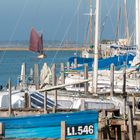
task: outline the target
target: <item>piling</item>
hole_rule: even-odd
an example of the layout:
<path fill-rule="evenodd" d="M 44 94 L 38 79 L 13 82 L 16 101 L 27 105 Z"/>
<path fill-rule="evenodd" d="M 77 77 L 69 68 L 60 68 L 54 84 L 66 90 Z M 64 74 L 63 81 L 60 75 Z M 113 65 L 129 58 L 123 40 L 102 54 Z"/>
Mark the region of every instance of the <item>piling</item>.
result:
<path fill-rule="evenodd" d="M 135 111 L 136 109 L 135 108 L 136 104 L 135 95 L 133 94 L 132 104 L 133 108 L 133 118 L 135 115 Z"/>
<path fill-rule="evenodd" d="M 114 64 L 111 64 L 110 69 L 110 89 L 111 87 L 110 92 L 110 96 L 113 96 L 114 92 Z"/>
<path fill-rule="evenodd" d="M 1 121 L 0 123 L 0 139 L 4 137 L 5 134 L 4 125 Z"/>
<path fill-rule="evenodd" d="M 65 78 L 64 67 L 64 63 L 61 63 L 61 84 L 64 84 L 65 82 Z"/>
<path fill-rule="evenodd" d="M 74 68 L 77 68 L 78 66 L 77 62 L 77 58 L 74 58 Z"/>
<path fill-rule="evenodd" d="M 62 121 L 61 124 L 61 140 L 66 140 L 66 125 L 65 121 Z"/>
<path fill-rule="evenodd" d="M 129 126 L 129 138 L 130 140 L 134 140 L 134 135 L 133 126 L 133 122 L 132 111 L 132 107 L 133 106 L 129 105 L 129 110 L 128 114 L 129 112 L 128 116 L 129 122 L 128 120 Z"/>
<path fill-rule="evenodd" d="M 44 114 L 47 114 L 48 113 L 47 108 L 47 92 L 48 91 L 44 92 Z"/>
<path fill-rule="evenodd" d="M 28 99 L 29 101 L 28 94 L 29 93 L 25 93 L 24 96 L 25 103 L 24 104 L 24 108 L 28 108 L 29 104 L 28 106 L 29 102 Z"/>
<path fill-rule="evenodd" d="M 84 64 L 84 79 L 88 79 L 88 64 Z M 84 85 L 84 88 L 86 94 L 88 91 L 88 83 L 87 81 Z"/>
<path fill-rule="evenodd" d="M 124 109 L 124 115 L 123 113 L 124 117 L 124 139 L 126 139 L 127 133 L 127 128 L 126 115 L 126 104 L 127 98 L 126 85 L 126 67 L 124 67 L 123 74 L 123 84 L 122 91 L 123 95 Z"/>
<path fill-rule="evenodd" d="M 52 86 L 56 86 L 57 85 L 57 81 L 56 83 L 57 80 L 56 73 L 56 64 L 53 64 L 52 69 Z M 55 104 L 53 108 L 53 113 L 55 113 L 57 108 L 57 90 L 54 90 L 54 97 L 55 99 L 54 100 Z"/>
<path fill-rule="evenodd" d="M 38 64 L 34 64 L 34 84 L 36 85 L 36 89 L 39 89 L 39 68 Z"/>
<path fill-rule="evenodd" d="M 21 66 L 21 72 L 20 81 L 20 85 L 22 88 L 25 87 L 26 75 L 26 64 L 24 62 Z"/>
<path fill-rule="evenodd" d="M 28 98 L 28 108 L 31 108 L 31 95 L 29 93 Z"/>
<path fill-rule="evenodd" d="M 9 79 L 9 116 L 11 116 L 12 112 L 12 105 L 11 104 L 12 100 L 11 97 L 12 99 L 11 91 L 12 93 L 11 88 L 11 79 Z"/>

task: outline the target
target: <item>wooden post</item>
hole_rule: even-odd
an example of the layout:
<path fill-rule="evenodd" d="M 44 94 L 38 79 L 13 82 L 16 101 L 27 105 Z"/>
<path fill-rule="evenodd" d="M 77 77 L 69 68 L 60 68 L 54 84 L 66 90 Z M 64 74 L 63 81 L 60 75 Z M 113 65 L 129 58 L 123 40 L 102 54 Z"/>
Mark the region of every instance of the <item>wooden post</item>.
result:
<path fill-rule="evenodd" d="M 11 89 L 11 79 L 9 79 L 9 116 L 13 115 L 12 114 L 12 104 L 11 106 L 12 101 L 12 97 L 10 96 L 12 96 L 11 93 L 12 92 Z"/>
<path fill-rule="evenodd" d="M 130 140 L 134 140 L 134 135 L 133 126 L 133 122 L 132 111 L 132 107 L 133 106 L 129 105 L 129 112 L 128 117 L 129 115 L 129 122 L 128 120 L 129 126 L 129 138 Z"/>
<path fill-rule="evenodd" d="M 113 96 L 114 92 L 114 64 L 111 64 L 110 69 L 110 73 L 111 71 L 110 76 L 110 89 L 111 87 L 110 92 L 110 96 Z"/>
<path fill-rule="evenodd" d="M 66 140 L 66 125 L 65 121 L 62 121 L 61 124 L 61 140 Z"/>
<path fill-rule="evenodd" d="M 48 91 L 44 92 L 44 114 L 45 114 L 49 113 L 47 111 L 47 92 Z"/>
<path fill-rule="evenodd" d="M 34 84 L 36 85 L 36 89 L 39 89 L 39 68 L 38 64 L 34 64 Z"/>
<path fill-rule="evenodd" d="M 84 64 L 84 79 L 88 79 L 88 65 L 86 64 Z M 88 91 L 88 83 L 87 81 L 84 85 L 84 88 L 86 94 Z"/>
<path fill-rule="evenodd" d="M 69 71 L 70 67 L 70 62 L 67 62 L 67 68 Z"/>
<path fill-rule="evenodd" d="M 56 79 L 57 81 L 56 74 L 56 64 L 53 64 L 52 69 L 52 85 L 55 86 L 57 85 Z M 54 99 L 55 104 L 53 108 L 53 113 L 55 113 L 57 108 L 57 90 L 54 90 L 54 95 L 55 101 Z"/>
<path fill-rule="evenodd" d="M 126 101 L 127 97 L 126 88 L 126 67 L 124 67 L 123 74 L 123 85 L 122 90 L 123 94 L 124 108 L 124 115 L 123 113 L 124 117 L 124 139 L 126 139 L 127 133 L 127 128 L 126 115 Z"/>
<path fill-rule="evenodd" d="M 65 82 L 65 78 L 64 67 L 64 63 L 61 63 L 61 84 L 64 84 Z"/>
<path fill-rule="evenodd" d="M 28 98 L 28 108 L 31 108 L 31 95 L 29 93 Z"/>
<path fill-rule="evenodd" d="M 24 62 L 21 66 L 21 71 L 20 80 L 20 84 L 21 88 L 25 88 L 26 78 L 26 66 Z"/>
<path fill-rule="evenodd" d="M 136 105 L 135 95 L 133 94 L 132 106 L 133 108 L 133 118 L 135 115 L 135 103 Z"/>
<path fill-rule="evenodd" d="M 77 68 L 78 66 L 77 62 L 77 58 L 74 58 L 74 68 Z"/>
<path fill-rule="evenodd" d="M 81 99 L 81 106 L 80 110 L 83 111 L 85 110 L 85 100 L 83 99 Z"/>
<path fill-rule="evenodd" d="M 28 108 L 29 104 L 28 106 L 29 102 L 28 99 L 29 101 L 28 94 L 29 93 L 25 93 L 24 95 L 24 99 L 25 103 L 24 104 L 24 108 Z"/>
<path fill-rule="evenodd" d="M 4 125 L 1 121 L 0 123 L 0 139 L 4 137 L 5 135 Z"/>

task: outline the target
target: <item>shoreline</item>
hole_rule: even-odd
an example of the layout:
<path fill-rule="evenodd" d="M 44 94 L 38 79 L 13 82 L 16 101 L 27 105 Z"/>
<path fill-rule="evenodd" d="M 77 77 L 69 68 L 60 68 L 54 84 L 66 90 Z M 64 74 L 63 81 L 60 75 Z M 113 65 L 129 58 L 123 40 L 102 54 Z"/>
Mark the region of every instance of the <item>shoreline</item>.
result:
<path fill-rule="evenodd" d="M 81 47 L 79 48 L 68 47 L 64 48 L 52 47 L 53 48 L 48 47 L 50 48 L 44 48 L 45 51 L 56 51 L 60 50 L 65 51 L 76 51 L 74 50 L 80 51 L 84 49 L 84 48 Z M 27 48 L 21 47 L 23 48 L 11 47 L 0 47 L 0 51 L 29 51 L 29 49 Z"/>

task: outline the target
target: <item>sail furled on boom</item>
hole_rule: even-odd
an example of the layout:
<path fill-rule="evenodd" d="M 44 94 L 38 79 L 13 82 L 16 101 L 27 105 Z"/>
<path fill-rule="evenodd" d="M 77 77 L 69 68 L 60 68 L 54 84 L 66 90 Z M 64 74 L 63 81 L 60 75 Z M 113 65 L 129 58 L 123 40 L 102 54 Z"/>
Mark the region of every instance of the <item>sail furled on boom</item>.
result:
<path fill-rule="evenodd" d="M 40 35 L 33 27 L 30 34 L 29 50 L 36 52 L 42 53 L 43 51 L 43 35 L 42 34 Z"/>

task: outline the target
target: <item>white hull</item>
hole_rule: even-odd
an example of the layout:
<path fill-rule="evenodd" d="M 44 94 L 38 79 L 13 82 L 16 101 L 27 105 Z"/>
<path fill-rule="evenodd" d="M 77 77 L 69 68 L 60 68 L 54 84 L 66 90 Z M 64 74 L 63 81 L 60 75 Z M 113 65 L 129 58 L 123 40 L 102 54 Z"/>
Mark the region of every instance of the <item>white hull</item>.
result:
<path fill-rule="evenodd" d="M 39 59 L 42 59 L 46 57 L 48 57 L 44 54 L 40 54 L 36 57 Z"/>
<path fill-rule="evenodd" d="M 100 92 L 109 92 L 110 90 L 110 71 L 108 70 L 101 70 L 99 71 L 98 72 L 98 76 L 97 91 Z M 132 69 L 127 71 L 126 88 L 127 91 L 135 91 L 140 90 L 140 80 L 137 78 L 136 77 L 140 74 L 138 73 L 132 74 L 130 73 L 135 71 L 135 69 Z M 114 76 L 114 90 L 117 92 L 122 92 L 123 82 L 123 70 L 119 70 L 121 71 L 115 71 Z M 79 82 L 85 79 L 82 73 L 73 73 L 69 74 L 68 75 L 65 79 L 65 84 L 70 84 L 75 82 Z M 80 84 L 78 85 L 74 85 L 68 86 L 67 85 L 66 90 L 71 91 L 75 91 L 84 92 L 84 84 Z M 93 80 L 90 80 L 88 84 L 88 92 L 93 93 Z M 93 74 L 91 73 L 89 73 L 88 76 L 89 79 L 94 79 Z"/>

